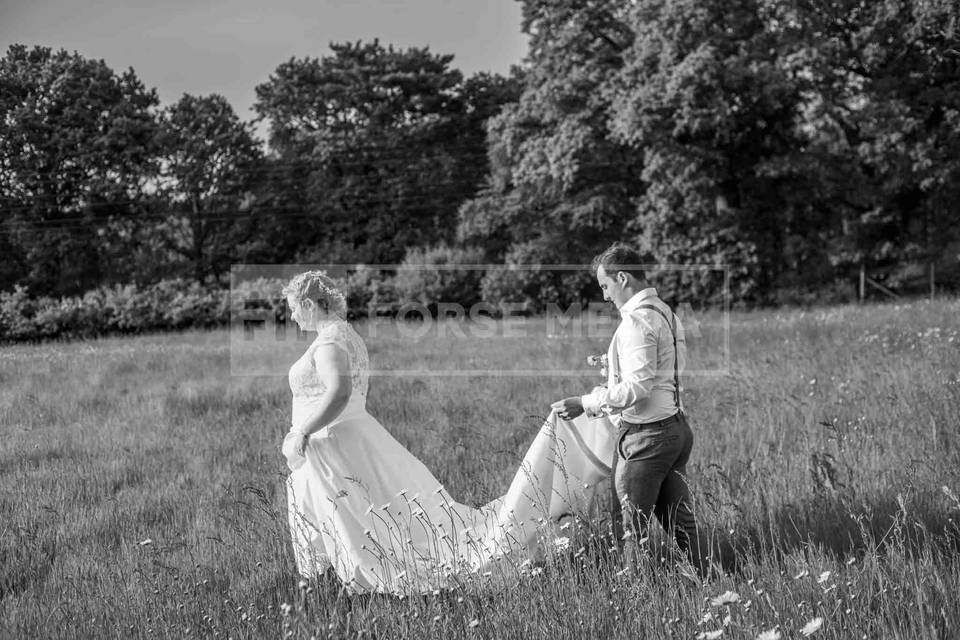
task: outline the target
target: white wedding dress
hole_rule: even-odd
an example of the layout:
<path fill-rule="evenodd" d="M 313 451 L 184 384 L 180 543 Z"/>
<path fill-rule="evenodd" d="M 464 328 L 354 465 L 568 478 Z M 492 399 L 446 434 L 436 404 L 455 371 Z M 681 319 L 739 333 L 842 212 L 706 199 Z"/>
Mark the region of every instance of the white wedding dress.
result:
<path fill-rule="evenodd" d="M 317 377 L 317 367 L 325 365 L 313 357 L 318 344 L 335 344 L 349 355 L 353 388 L 349 403 L 335 421 L 311 436 L 305 450 L 305 460 L 289 460 L 293 469 L 288 481 L 289 519 L 298 571 L 307 578 L 332 568 L 350 592 L 423 593 L 446 587 L 480 587 L 507 584 L 517 579 L 528 566 L 550 552 L 549 545 L 566 534 L 558 534 L 557 523 L 566 516 L 595 517 L 600 496 L 605 496 L 613 447 L 612 427 L 605 419 L 562 421 L 553 412 L 537 434 L 505 496 L 478 508 L 456 502 L 428 469 L 365 410 L 370 362 L 362 339 L 347 322 L 338 321 L 321 328 L 316 339 L 288 372 L 293 399 L 292 418 L 294 429 L 309 417 L 325 390 Z"/>

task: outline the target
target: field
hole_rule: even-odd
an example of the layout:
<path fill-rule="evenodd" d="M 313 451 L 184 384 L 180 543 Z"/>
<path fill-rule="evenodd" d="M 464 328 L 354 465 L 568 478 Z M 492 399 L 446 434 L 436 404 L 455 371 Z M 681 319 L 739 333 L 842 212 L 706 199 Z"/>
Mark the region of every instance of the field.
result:
<path fill-rule="evenodd" d="M 960 301 L 943 300 L 913 304 L 731 314 L 728 357 L 712 337 L 697 346 L 699 363 L 716 371 L 687 378 L 685 400 L 697 440 L 690 472 L 703 525 L 708 529 L 724 573 L 700 584 L 685 577 L 655 548 L 663 566 L 633 577 L 605 554 L 589 552 L 563 556 L 509 590 L 481 595 L 450 593 L 421 597 L 347 597 L 329 580 L 301 583 L 295 573 L 286 522 L 283 461 L 277 449 L 289 422 L 290 400 L 285 374 L 305 343 L 287 339 L 252 360 L 237 360 L 227 331 L 200 332 L 3 348 L 0 361 L 0 638 L 106 637 L 651 638 L 960 638 Z M 434 340 L 415 341 L 389 325 L 368 340 L 375 370 L 413 372 L 372 378 L 369 409 L 465 503 L 482 503 L 502 493 L 552 401 L 590 388 L 597 374 L 560 375 L 606 347 L 602 336 L 566 337 L 541 330 L 528 318 L 528 337 L 470 340 L 451 330 Z M 547 370 L 547 375 L 466 375 L 461 372 L 519 368 Z M 438 375 L 453 366 L 460 374 Z"/>

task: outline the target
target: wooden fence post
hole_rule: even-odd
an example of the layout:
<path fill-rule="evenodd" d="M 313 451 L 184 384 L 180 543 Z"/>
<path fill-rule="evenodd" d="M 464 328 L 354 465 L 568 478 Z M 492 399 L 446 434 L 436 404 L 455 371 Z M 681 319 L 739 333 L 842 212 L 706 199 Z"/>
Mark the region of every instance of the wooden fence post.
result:
<path fill-rule="evenodd" d="M 864 301 L 865 295 L 865 266 L 862 262 L 860 267 L 859 284 L 859 302 L 861 305 Z"/>
<path fill-rule="evenodd" d="M 935 263 L 931 261 L 930 266 L 930 301 L 934 300 L 935 296 Z"/>

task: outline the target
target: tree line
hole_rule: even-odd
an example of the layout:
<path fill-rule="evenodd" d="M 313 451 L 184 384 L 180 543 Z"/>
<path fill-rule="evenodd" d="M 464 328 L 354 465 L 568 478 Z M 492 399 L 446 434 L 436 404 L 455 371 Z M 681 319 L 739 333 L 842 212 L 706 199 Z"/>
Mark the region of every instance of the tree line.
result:
<path fill-rule="evenodd" d="M 67 296 L 115 283 L 149 284 L 170 277 L 225 284 L 231 263 L 399 263 L 412 255 L 462 256 L 500 264 L 581 264 L 614 239 L 631 241 L 658 263 L 724 267 L 735 299 L 752 305 L 843 297 L 863 268 L 890 287 L 906 287 L 935 267 L 942 287 L 960 283 L 960 11 L 948 0 L 724 0 L 523 0 L 523 30 L 531 37 L 527 59 L 507 76 L 481 73 L 465 77 L 447 56 L 422 48 L 398 49 L 378 41 L 332 44 L 327 55 L 284 61 L 256 90 L 255 112 L 270 133 L 264 146 L 221 96 L 186 96 L 165 107 L 131 70 L 117 73 L 104 62 L 42 47 L 11 46 L 0 64 L 0 291 L 21 286 L 38 295 Z M 593 296 L 589 274 L 502 270 L 483 287 L 503 300 L 565 302 Z M 722 289 L 718 270 L 662 272 L 658 284 L 673 295 L 708 300 Z"/>

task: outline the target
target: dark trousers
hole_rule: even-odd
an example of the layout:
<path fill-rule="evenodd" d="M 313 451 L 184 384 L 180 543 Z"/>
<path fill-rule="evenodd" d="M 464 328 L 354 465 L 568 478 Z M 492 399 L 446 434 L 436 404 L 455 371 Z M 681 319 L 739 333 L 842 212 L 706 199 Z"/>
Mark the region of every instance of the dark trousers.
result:
<path fill-rule="evenodd" d="M 686 479 L 686 466 L 693 446 L 693 433 L 683 413 L 654 425 L 629 425 L 624 423 L 619 434 L 613 464 L 612 499 L 614 534 L 622 542 L 625 530 L 630 532 L 627 560 L 636 561 L 631 554 L 638 552 L 637 543 L 646 535 L 648 520 L 653 513 L 668 533 L 673 534 L 678 545 L 701 575 L 706 572 L 706 561 L 703 557 L 689 489 Z"/>

